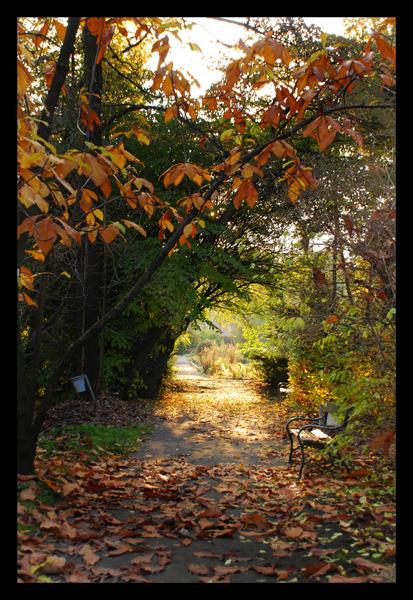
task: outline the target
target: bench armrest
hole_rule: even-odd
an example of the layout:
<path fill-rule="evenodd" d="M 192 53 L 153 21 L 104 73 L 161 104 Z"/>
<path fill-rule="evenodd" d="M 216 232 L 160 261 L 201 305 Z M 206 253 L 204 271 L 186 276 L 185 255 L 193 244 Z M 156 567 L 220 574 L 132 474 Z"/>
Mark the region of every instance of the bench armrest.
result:
<path fill-rule="evenodd" d="M 312 423 L 319 423 L 323 421 L 324 420 L 324 416 L 315 418 L 310 418 L 307 416 L 294 416 L 287 421 L 286 425 L 286 429 L 288 434 L 291 440 L 291 433 L 289 427 L 290 423 L 296 420 L 299 420 L 306 421 L 307 424 Z"/>

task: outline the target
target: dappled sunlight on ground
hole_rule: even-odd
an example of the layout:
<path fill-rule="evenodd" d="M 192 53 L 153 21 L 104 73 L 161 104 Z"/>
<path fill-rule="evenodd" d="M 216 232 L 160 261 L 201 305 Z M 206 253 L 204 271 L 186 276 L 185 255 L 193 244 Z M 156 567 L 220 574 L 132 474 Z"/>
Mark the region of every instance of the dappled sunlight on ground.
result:
<path fill-rule="evenodd" d="M 206 378 L 184 363 L 155 408 L 154 433 L 143 442 L 139 451 L 126 456 L 100 455 L 88 460 L 74 450 L 58 451 L 51 458 L 39 453 L 37 464 L 38 479 L 23 475 L 19 481 L 19 582 L 245 583 L 346 582 L 354 583 L 394 581 L 394 504 L 392 495 L 393 471 L 384 464 L 378 472 L 369 457 L 357 460 L 351 476 L 338 468 L 328 469 L 311 460 L 304 480 L 297 481 L 297 465 L 287 466 L 288 444 L 285 438 L 286 409 L 279 397 L 265 394 L 265 389 L 256 381 Z M 45 488 L 54 494 L 56 502 L 51 507 L 44 500 Z"/>

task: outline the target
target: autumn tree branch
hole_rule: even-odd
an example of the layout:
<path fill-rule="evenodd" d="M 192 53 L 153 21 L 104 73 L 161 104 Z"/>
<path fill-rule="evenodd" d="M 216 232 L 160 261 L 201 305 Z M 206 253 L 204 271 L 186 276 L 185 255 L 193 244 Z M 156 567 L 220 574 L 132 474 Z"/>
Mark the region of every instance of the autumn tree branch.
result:
<path fill-rule="evenodd" d="M 50 135 L 52 121 L 58 102 L 63 84 L 64 84 L 69 67 L 69 61 L 70 57 L 73 52 L 76 35 L 80 24 L 80 17 L 69 17 L 64 39 L 61 48 L 54 75 L 45 102 L 45 106 L 41 114 L 38 130 L 38 135 L 47 141 Z"/>
<path fill-rule="evenodd" d="M 76 350 L 83 346 L 91 336 L 95 335 L 100 331 L 111 321 L 118 316 L 151 280 L 154 274 L 160 267 L 176 244 L 183 233 L 185 226 L 193 220 L 213 194 L 230 175 L 222 172 L 211 184 L 203 196 L 204 202 L 199 209 L 193 208 L 183 220 L 152 262 L 138 278 L 127 294 L 110 310 L 90 327 L 79 337 L 69 345 L 56 366 L 47 386 L 45 395 L 34 422 L 33 427 L 36 435 L 40 430 L 42 424 L 52 400 L 53 393 L 66 365 Z M 275 136 L 249 152 L 240 160 L 241 165 L 246 163 L 275 141 L 286 139 L 305 127 L 316 118 L 316 113 L 295 125 L 283 133 Z M 361 104 L 354 104 L 324 110 L 324 115 L 346 110 L 375 108 L 382 109 L 395 108 L 394 104 L 367 105 Z"/>

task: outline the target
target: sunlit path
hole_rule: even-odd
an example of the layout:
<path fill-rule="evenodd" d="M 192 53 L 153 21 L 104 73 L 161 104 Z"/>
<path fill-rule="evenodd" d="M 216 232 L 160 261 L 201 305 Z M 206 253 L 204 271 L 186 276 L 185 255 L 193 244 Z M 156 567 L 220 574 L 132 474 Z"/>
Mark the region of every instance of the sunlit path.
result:
<path fill-rule="evenodd" d="M 164 393 L 156 410 L 157 420 L 154 433 L 142 446 L 137 456 L 141 458 L 158 457 L 184 457 L 195 464 L 216 464 L 223 463 L 256 464 L 272 466 L 286 466 L 286 445 L 281 436 L 280 415 L 284 414 L 277 397 L 271 400 L 263 392 L 262 385 L 253 380 L 242 380 L 208 377 L 202 374 L 186 355 L 177 357 L 175 378 Z"/>

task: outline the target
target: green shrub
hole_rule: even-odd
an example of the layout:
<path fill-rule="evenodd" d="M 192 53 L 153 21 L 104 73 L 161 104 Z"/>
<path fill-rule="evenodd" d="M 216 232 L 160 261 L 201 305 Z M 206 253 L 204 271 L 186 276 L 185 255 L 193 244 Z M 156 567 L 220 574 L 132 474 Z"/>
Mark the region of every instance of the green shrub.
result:
<path fill-rule="evenodd" d="M 256 363 L 259 371 L 266 383 L 275 388 L 279 383 L 288 381 L 288 359 L 285 357 L 281 357 L 269 355 L 268 356 L 262 355 L 251 356 Z"/>

